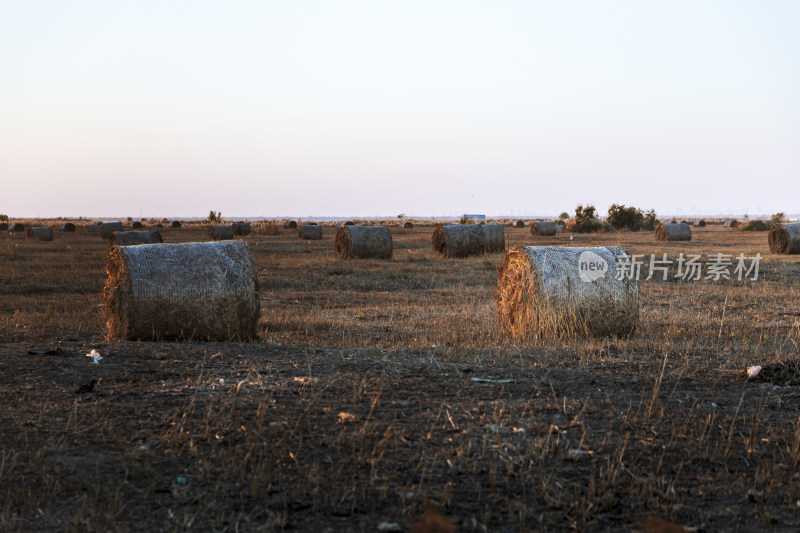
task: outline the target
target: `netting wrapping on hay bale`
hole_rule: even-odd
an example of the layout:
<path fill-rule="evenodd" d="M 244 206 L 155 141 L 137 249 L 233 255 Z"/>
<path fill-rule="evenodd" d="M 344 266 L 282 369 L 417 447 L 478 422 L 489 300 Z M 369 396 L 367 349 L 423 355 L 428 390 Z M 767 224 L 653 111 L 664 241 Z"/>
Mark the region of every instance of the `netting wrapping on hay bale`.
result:
<path fill-rule="evenodd" d="M 232 226 L 228 225 L 213 225 L 209 227 L 209 237 L 213 240 L 229 240 L 233 239 L 234 235 L 234 230 Z"/>
<path fill-rule="evenodd" d="M 72 223 L 68 222 L 63 224 L 60 227 L 60 231 L 65 232 L 75 232 L 76 230 L 76 225 Z"/>
<path fill-rule="evenodd" d="M 731 219 L 724 222 L 724 227 L 735 228 L 737 228 L 739 224 L 737 220 L 733 219 Z"/>
<path fill-rule="evenodd" d="M 170 225 L 171 228 L 181 228 L 182 226 L 181 222 L 176 220 L 171 222 Z"/>
<path fill-rule="evenodd" d="M 48 227 L 30 227 L 27 229 L 26 238 L 29 239 L 37 239 L 41 241 L 53 241 L 53 232 L 52 228 Z"/>
<path fill-rule="evenodd" d="M 391 259 L 393 248 L 391 233 L 386 226 L 343 226 L 338 228 L 335 237 L 335 250 L 338 256 L 343 259 L 362 258 L 368 258 Z"/>
<path fill-rule="evenodd" d="M 100 232 L 100 225 L 98 224 L 90 224 L 86 226 L 86 228 L 88 233 L 96 233 Z"/>
<path fill-rule="evenodd" d="M 691 228 L 688 224 L 682 223 L 660 223 L 655 230 L 655 236 L 657 241 L 691 241 Z"/>
<path fill-rule="evenodd" d="M 124 231 L 114 232 L 109 239 L 110 246 L 129 246 L 143 244 L 149 244 L 162 243 L 163 241 L 161 233 L 157 231 L 142 230 L 140 231 Z"/>
<path fill-rule="evenodd" d="M 13 223 L 9 225 L 8 230 L 10 233 L 19 232 L 25 232 L 25 228 L 24 224 L 20 223 Z"/>
<path fill-rule="evenodd" d="M 447 258 L 464 257 L 483 254 L 485 250 L 485 245 L 482 226 L 473 224 L 451 224 L 447 225 L 440 225 L 435 228 L 432 237 L 432 246 L 434 251 L 442 256 Z"/>
<path fill-rule="evenodd" d="M 288 221 L 285 221 L 283 225 L 284 229 L 296 229 L 297 227 L 297 222 L 292 220 Z"/>
<path fill-rule="evenodd" d="M 314 224 L 303 224 L 298 229 L 298 238 L 305 240 L 322 240 L 322 227 L 318 225 Z"/>
<path fill-rule="evenodd" d="M 800 221 L 793 223 L 778 223 L 773 225 L 769 231 L 768 236 L 768 241 L 771 252 L 777 254 L 800 254 Z"/>
<path fill-rule="evenodd" d="M 635 331 L 638 321 L 638 281 L 628 276 L 618 276 L 618 263 L 629 260 L 629 255 L 624 248 L 612 247 L 586 248 L 562 247 L 515 247 L 507 252 L 498 274 L 498 287 L 495 297 L 498 308 L 498 318 L 501 330 L 519 337 L 554 338 L 569 336 L 629 336 Z"/>
<path fill-rule="evenodd" d="M 249 222 L 235 222 L 231 224 L 234 234 L 238 236 L 243 236 L 251 234 L 251 226 Z"/>
<path fill-rule="evenodd" d="M 549 221 L 532 221 L 531 224 L 531 235 L 542 236 L 556 236 L 556 226 L 555 222 Z"/>
<path fill-rule="evenodd" d="M 706 221 L 701 219 L 702 220 L 698 220 L 694 221 L 693 225 L 697 227 L 705 227 L 706 225 Z"/>
<path fill-rule="evenodd" d="M 503 225 L 498 223 L 493 223 L 491 224 L 486 224 L 482 225 L 485 245 L 485 251 L 489 253 L 500 252 L 505 251 L 505 234 Z"/>
<path fill-rule="evenodd" d="M 112 248 L 107 263 L 107 278 L 103 296 L 109 338 L 137 340 L 189 340 L 228 341 L 250 340 L 257 336 L 257 326 L 260 313 L 257 272 L 246 244 L 239 241 L 197 243 L 157 244 Z"/>
<path fill-rule="evenodd" d="M 102 238 L 106 239 L 110 238 L 111 234 L 117 231 L 123 231 L 123 227 L 121 222 L 101 222 L 99 225 Z"/>
<path fill-rule="evenodd" d="M 524 226 L 525 225 L 523 220 L 518 220 L 514 222 L 513 226 L 517 228 L 523 228 Z"/>

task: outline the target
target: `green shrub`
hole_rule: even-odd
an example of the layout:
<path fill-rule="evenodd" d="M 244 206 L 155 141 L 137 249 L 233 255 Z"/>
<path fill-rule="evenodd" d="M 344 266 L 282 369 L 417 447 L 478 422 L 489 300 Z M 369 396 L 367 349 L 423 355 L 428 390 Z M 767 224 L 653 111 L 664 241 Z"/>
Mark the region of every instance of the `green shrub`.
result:
<path fill-rule="evenodd" d="M 596 208 L 590 205 L 585 207 L 578 205 L 575 211 L 575 216 L 567 221 L 565 227 L 565 231 L 576 233 L 586 233 L 599 231 L 603 229 L 603 224 L 596 216 Z"/>
<path fill-rule="evenodd" d="M 612 204 L 608 211 L 607 224 L 616 229 L 628 229 L 632 231 L 647 230 L 654 230 L 657 223 L 655 212 L 652 209 L 645 214 L 641 209 L 633 207 L 627 207 L 621 204 Z"/>

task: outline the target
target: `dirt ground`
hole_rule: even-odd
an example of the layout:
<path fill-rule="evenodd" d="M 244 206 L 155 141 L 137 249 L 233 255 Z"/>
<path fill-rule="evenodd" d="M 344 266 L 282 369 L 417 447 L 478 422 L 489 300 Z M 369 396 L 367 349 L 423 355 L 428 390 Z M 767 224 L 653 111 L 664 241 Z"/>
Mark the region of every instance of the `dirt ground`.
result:
<path fill-rule="evenodd" d="M 498 332 L 494 296 L 501 254 L 442 261 L 429 249 L 433 226 L 416 225 L 411 231 L 393 227 L 394 259 L 340 261 L 333 251 L 334 228 L 325 227 L 323 241 L 304 242 L 289 230 L 245 236 L 259 271 L 262 323 L 258 343 L 137 342 L 106 339 L 100 299 L 108 244 L 81 228 L 47 243 L 0 236 L 0 423 L 0 531 L 565 531 L 797 531 L 800 527 L 800 258 L 770 256 L 764 232 L 745 233 L 712 226 L 698 230 L 690 243 L 656 243 L 651 232 L 533 238 L 527 228 L 505 228 L 508 245 L 621 245 L 638 254 L 763 254 L 759 280 L 682 282 L 653 280 L 641 282 L 639 329 L 630 339 L 514 340 Z M 162 229 L 165 242 L 207 240 L 204 228 Z M 763 367 L 756 379 L 746 380 L 746 368 L 757 364 Z M 87 355 L 93 349 L 103 357 L 96 365 Z"/>

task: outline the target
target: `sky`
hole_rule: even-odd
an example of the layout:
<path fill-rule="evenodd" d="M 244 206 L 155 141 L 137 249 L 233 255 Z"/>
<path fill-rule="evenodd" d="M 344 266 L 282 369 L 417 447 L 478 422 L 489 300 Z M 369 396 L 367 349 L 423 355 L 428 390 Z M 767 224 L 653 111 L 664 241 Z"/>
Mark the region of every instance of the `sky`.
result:
<path fill-rule="evenodd" d="M 205 217 L 211 209 L 231 217 L 292 217 L 453 216 L 477 212 L 493 216 L 552 216 L 591 203 L 603 214 L 612 202 L 679 215 L 800 213 L 800 3 L 793 0 L 541 1 L 402 0 L 244 1 L 0 0 L 0 212 L 12 217 Z"/>

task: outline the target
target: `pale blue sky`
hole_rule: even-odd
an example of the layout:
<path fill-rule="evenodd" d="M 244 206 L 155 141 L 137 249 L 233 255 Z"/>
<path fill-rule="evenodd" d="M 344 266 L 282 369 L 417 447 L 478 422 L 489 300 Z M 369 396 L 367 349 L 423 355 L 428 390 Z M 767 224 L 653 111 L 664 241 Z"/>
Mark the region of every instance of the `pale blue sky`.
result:
<path fill-rule="evenodd" d="M 623 203 L 668 214 L 800 213 L 800 2 L 792 1 L 375 1 L 31 1 L 0 0 L 0 212 L 15 216 L 205 216 L 211 208 L 229 216 L 444 216 L 467 212 L 509 216 L 552 215 L 592 202 L 603 214 L 611 202 Z"/>

